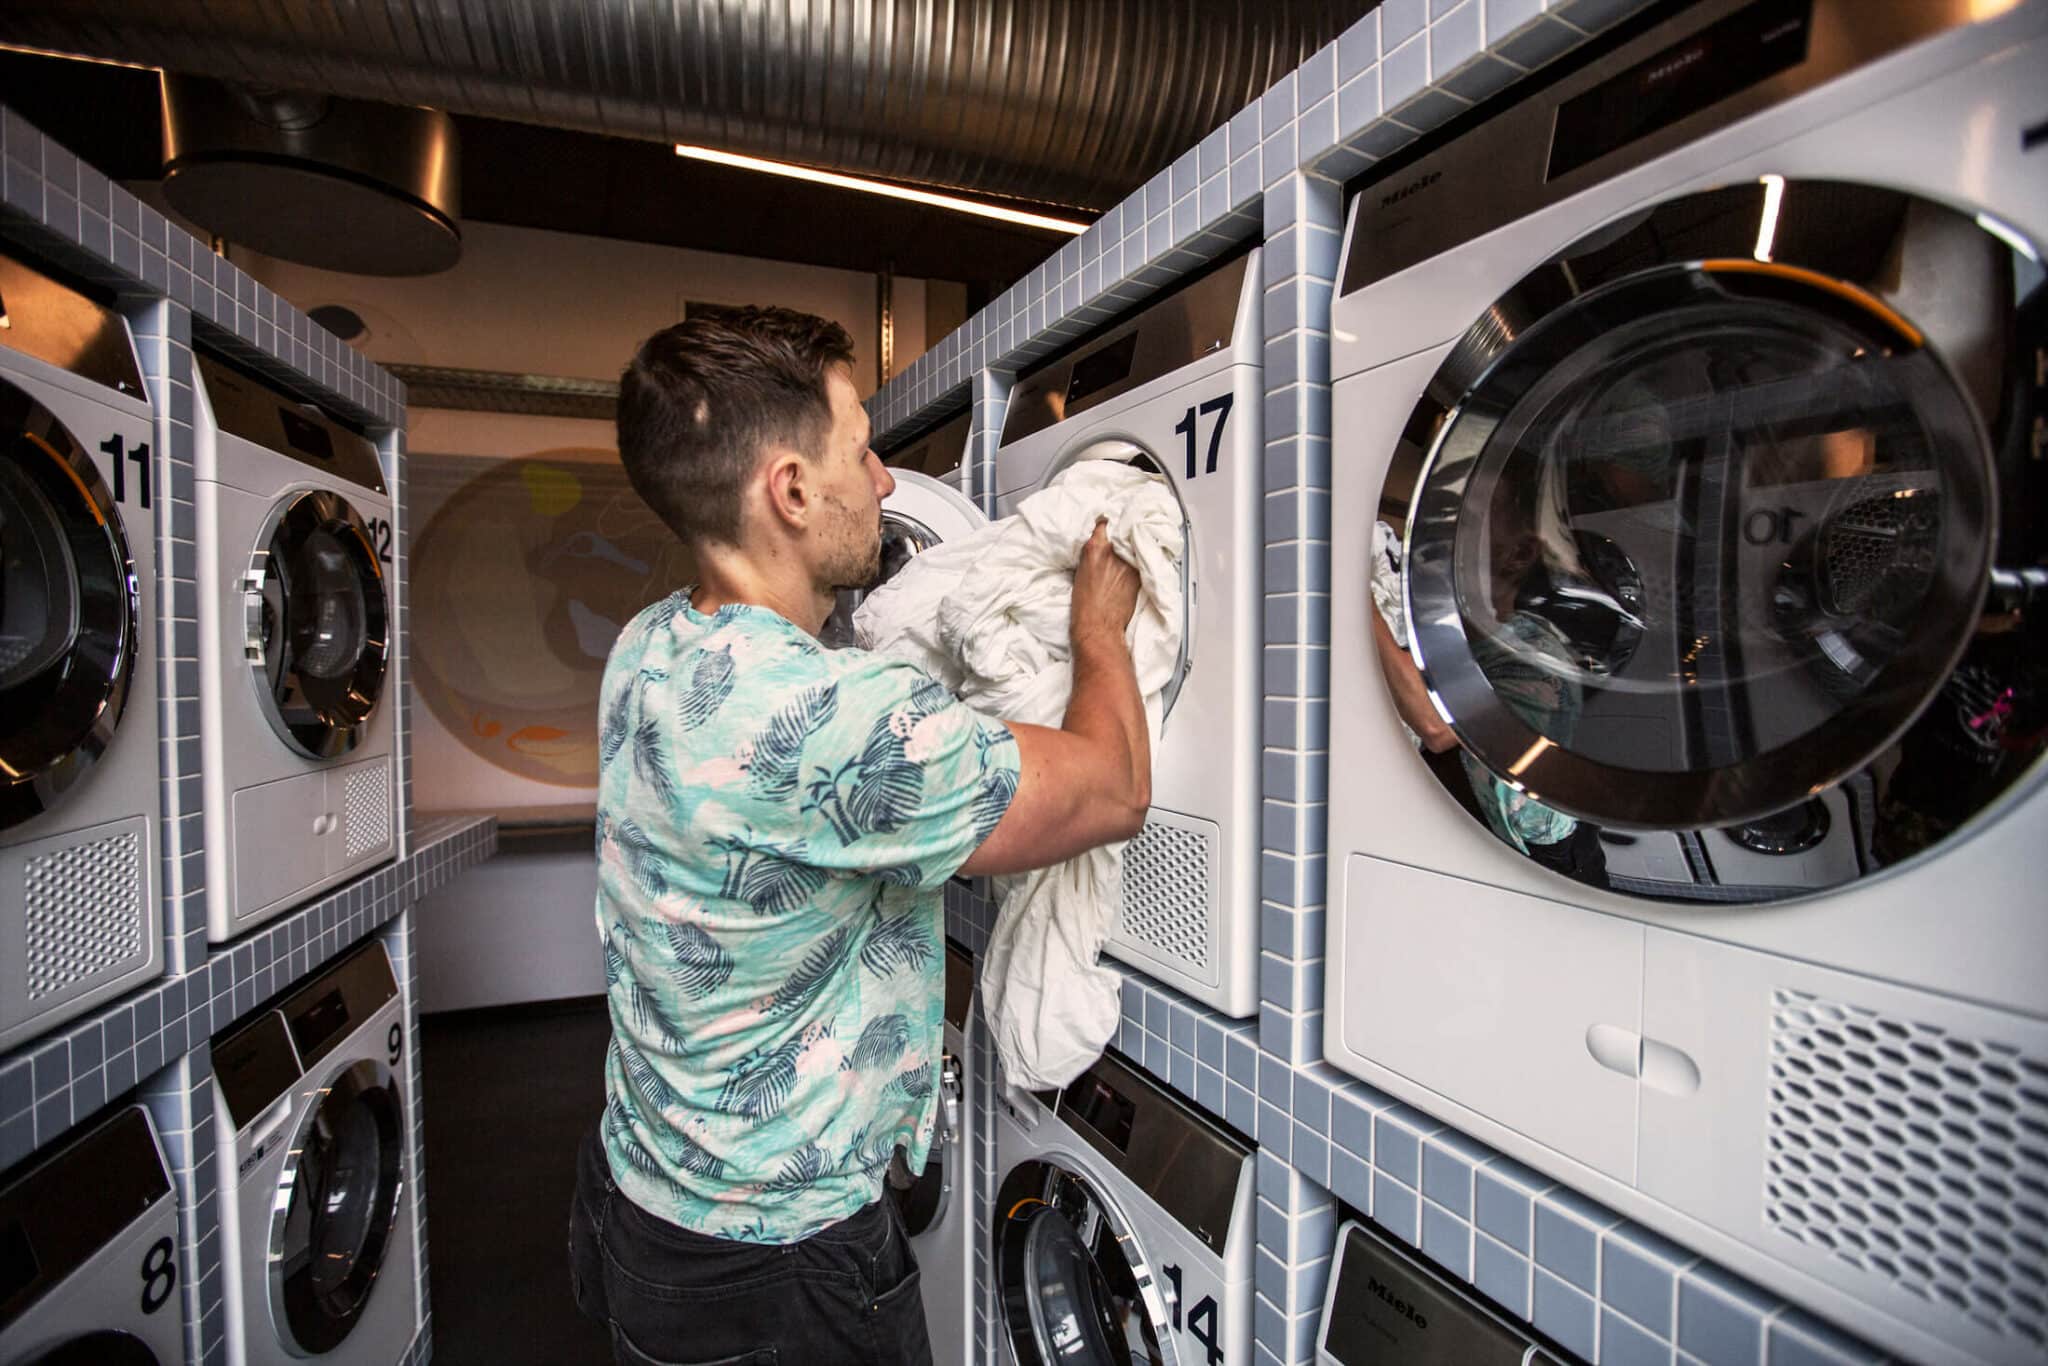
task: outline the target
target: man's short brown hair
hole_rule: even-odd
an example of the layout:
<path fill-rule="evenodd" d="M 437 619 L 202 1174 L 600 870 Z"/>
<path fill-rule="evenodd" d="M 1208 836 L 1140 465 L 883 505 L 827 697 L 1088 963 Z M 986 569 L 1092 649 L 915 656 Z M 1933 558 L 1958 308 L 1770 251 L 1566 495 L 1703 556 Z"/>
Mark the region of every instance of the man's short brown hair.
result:
<path fill-rule="evenodd" d="M 688 318 L 647 338 L 622 375 L 617 422 L 620 455 L 630 483 L 652 510 L 685 541 L 738 542 L 741 515 L 740 491 L 767 446 L 790 446 L 811 457 L 819 454 L 832 422 L 825 378 L 831 365 L 851 365 L 854 343 L 845 329 L 835 322 L 789 309 L 752 307 L 720 310 Z"/>

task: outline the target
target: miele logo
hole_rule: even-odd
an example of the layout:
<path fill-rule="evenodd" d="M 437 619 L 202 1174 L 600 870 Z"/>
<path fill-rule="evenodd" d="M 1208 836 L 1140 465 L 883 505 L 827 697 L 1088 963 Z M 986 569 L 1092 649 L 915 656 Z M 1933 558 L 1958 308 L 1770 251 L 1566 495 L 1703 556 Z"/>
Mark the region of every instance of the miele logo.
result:
<path fill-rule="evenodd" d="M 1703 45 L 1691 48 L 1647 72 L 1644 78 L 1644 85 L 1653 85 L 1683 71 L 1703 59 L 1708 49 Z"/>
<path fill-rule="evenodd" d="M 1398 1296 L 1388 1287 L 1369 1274 L 1368 1279 L 1368 1290 L 1420 1329 L 1427 1329 L 1427 1318 L 1416 1309 Z"/>
<path fill-rule="evenodd" d="M 1442 176 L 1442 171 L 1432 171 L 1381 197 L 1381 207 L 1385 208 L 1414 195 L 1436 183 Z"/>

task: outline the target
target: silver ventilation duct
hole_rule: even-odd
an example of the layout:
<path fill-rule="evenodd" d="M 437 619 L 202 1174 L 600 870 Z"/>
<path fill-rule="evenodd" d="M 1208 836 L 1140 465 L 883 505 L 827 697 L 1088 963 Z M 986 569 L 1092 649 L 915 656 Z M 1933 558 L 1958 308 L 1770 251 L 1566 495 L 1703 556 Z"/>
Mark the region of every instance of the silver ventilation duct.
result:
<path fill-rule="evenodd" d="M 316 92 L 627 137 L 688 143 L 901 180 L 1094 209 L 1111 205 L 1331 39 L 1376 0 L 583 0 L 497 0 L 426 4 L 402 0 L 165 0 L 12 0 L 0 8 L 0 42 L 142 63 L 234 82 Z"/>

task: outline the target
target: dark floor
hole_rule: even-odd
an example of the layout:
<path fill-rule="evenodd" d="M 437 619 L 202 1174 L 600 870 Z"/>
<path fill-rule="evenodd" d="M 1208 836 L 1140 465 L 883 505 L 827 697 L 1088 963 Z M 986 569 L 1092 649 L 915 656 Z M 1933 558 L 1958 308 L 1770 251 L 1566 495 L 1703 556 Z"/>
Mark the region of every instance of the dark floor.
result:
<path fill-rule="evenodd" d="M 429 1015 L 421 1022 L 428 1238 L 434 1366 L 575 1366 L 612 1360 L 606 1335 L 577 1312 L 570 1297 L 565 1234 L 577 1143 L 603 1109 L 602 1064 L 610 1027 L 601 998 L 586 1001 Z"/>

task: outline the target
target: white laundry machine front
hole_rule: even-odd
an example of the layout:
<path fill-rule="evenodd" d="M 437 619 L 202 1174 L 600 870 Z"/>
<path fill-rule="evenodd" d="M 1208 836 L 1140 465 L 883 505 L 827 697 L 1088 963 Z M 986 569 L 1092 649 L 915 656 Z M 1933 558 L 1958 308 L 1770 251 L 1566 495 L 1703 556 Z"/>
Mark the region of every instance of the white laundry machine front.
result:
<path fill-rule="evenodd" d="M 1335 310 L 1327 1059 L 1916 1360 L 2020 1362 L 2048 1350 L 2048 1264 L 2031 1229 L 2048 1225 L 2048 1150 L 2018 1135 L 2048 1123 L 2048 933 L 2037 867 L 2048 824 L 2048 505 L 2042 243 L 2048 242 L 2048 6 L 1836 0 L 1710 0 L 1621 26 L 1543 82 L 1356 187 Z M 1445 752 L 1420 754 L 1393 700 L 1408 688 L 1415 720 Z M 1397 544 L 1375 600 L 1375 521 Z"/>
<path fill-rule="evenodd" d="M 1166 693 L 1161 737 L 1153 755 L 1153 804 L 1146 825 L 1124 850 L 1124 906 L 1107 946 L 1114 955 L 1225 1014 L 1243 1018 L 1257 1011 L 1261 594 L 1262 572 L 1263 344 L 1261 251 L 1235 254 L 1064 355 L 1020 375 L 1009 402 L 995 465 L 1000 516 L 1079 460 L 1114 458 L 1164 474 L 1183 510 L 1185 531 L 1183 657 Z"/>
<path fill-rule="evenodd" d="M 404 1088 L 406 1037 L 403 1002 L 385 948 L 373 940 L 212 1042 L 224 1289 L 230 1366 L 281 1366 L 310 1359 L 331 1366 L 387 1366 L 401 1359 L 419 1329 L 413 1176 L 407 1159 L 413 1120 Z"/>
<path fill-rule="evenodd" d="M 934 1362 L 946 1366 L 966 1366 L 972 1347 L 974 1275 L 972 1202 L 976 1127 L 971 1088 L 969 1036 L 974 973 L 972 958 L 948 941 L 944 957 L 945 991 L 943 1045 L 939 1092 L 940 1113 L 937 1134 L 921 1173 L 911 1180 L 901 1182 L 900 1160 L 891 1170 L 890 1196 L 896 1201 L 921 1272 L 921 1290 Z"/>
<path fill-rule="evenodd" d="M 183 1297 L 179 1292 L 178 1223 L 174 1187 L 148 1115 L 140 1106 L 127 1106 L 97 1122 L 0 1188 L 0 1361 L 8 1366 L 171 1366 L 184 1361 Z"/>
<path fill-rule="evenodd" d="M 891 468 L 896 487 L 881 505 L 882 539 L 880 572 L 875 587 L 891 578 L 915 556 L 950 539 L 956 539 L 987 526 L 988 519 L 974 503 L 952 483 L 906 468 Z M 840 590 L 834 610 L 821 629 L 820 640 L 829 647 L 842 648 L 856 643 L 853 614 L 870 590 Z"/>
<path fill-rule="evenodd" d="M 195 425 L 200 559 L 199 609 L 209 937 L 216 942 L 235 937 L 332 885 L 394 857 L 398 844 L 394 731 L 391 500 L 373 443 L 313 408 L 202 352 L 196 363 Z"/>
<path fill-rule="evenodd" d="M 996 1307 L 1004 1341 L 997 1358 L 1021 1366 L 1233 1366 L 1253 1360 L 1254 1149 L 1157 1085 L 1111 1052 L 1057 1094 L 999 1103 L 994 1118 L 997 1191 L 991 1217 Z"/>
<path fill-rule="evenodd" d="M 0 989 L 0 1051 L 10 1050 L 162 971 L 164 950 L 158 887 L 159 785 L 157 511 L 164 505 L 155 481 L 161 463 L 136 352 L 121 316 L 87 296 L 5 255 L 0 259 L 0 559 Z"/>

